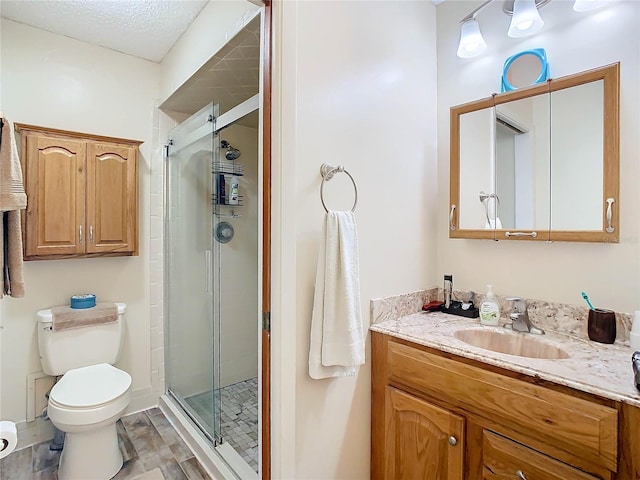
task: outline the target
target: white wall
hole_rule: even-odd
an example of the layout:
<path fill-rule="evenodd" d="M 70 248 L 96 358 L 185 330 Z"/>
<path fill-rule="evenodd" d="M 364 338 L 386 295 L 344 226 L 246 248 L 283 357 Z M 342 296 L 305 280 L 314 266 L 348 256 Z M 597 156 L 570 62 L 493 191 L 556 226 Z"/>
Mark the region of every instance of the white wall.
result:
<path fill-rule="evenodd" d="M 430 1 L 363 1 L 359 2 L 287 1 L 274 3 L 275 32 L 273 106 L 273 293 L 272 316 L 273 384 L 272 410 L 274 478 L 360 479 L 369 478 L 370 422 L 370 352 L 357 377 L 312 381 L 308 375 L 309 332 L 318 248 L 324 214 L 319 196 L 321 163 L 343 164 L 357 181 L 359 201 L 356 213 L 359 234 L 362 313 L 368 326 L 369 299 L 424 288 L 435 283 L 436 147 L 435 124 L 435 8 Z M 337 176 L 328 201 L 331 208 L 350 209 L 353 191 L 345 176 Z"/>
<path fill-rule="evenodd" d="M 37 348 L 35 318 L 36 311 L 54 305 L 67 304 L 70 294 L 86 292 L 96 292 L 99 301 L 119 301 L 128 304 L 126 340 L 123 356 L 118 365 L 133 376 L 133 398 L 131 409 L 139 409 L 153 405 L 157 399 L 152 393 L 150 372 L 149 277 L 149 161 L 152 140 L 154 99 L 158 94 L 159 65 L 2 19 L 2 86 L 1 97 L 4 114 L 12 121 L 70 130 L 142 140 L 139 168 L 139 227 L 140 255 L 136 257 L 58 260 L 25 262 L 26 296 L 21 299 L 5 298 L 0 301 L 0 310 L 2 321 L 0 371 L 1 375 L 0 394 L 2 420 L 23 421 L 26 417 L 27 375 L 41 370 Z"/>
<path fill-rule="evenodd" d="M 241 156 L 236 160 L 244 165 L 244 176 L 238 177 L 242 206 L 237 209 L 241 216 L 237 218 L 214 217 L 214 227 L 220 221 L 227 221 L 234 227 L 235 235 L 231 241 L 221 245 L 221 284 L 221 347 L 220 378 L 221 386 L 229 385 L 258 376 L 258 331 L 260 312 L 258 301 L 258 278 L 260 274 L 258 262 L 258 215 L 259 211 L 258 186 L 258 131 L 254 128 L 234 124 L 220 132 L 220 138 L 228 141 L 234 147 L 241 151 Z M 224 150 L 222 150 L 221 160 L 224 160 Z"/>
<path fill-rule="evenodd" d="M 640 2 L 620 0 L 598 11 L 583 13 L 572 12 L 572 1 L 552 1 L 540 11 L 546 25 L 541 33 L 531 38 L 511 39 L 506 36 L 509 18 L 500 12 L 500 1 L 489 5 L 478 17 L 488 48 L 483 56 L 465 60 L 457 57 L 458 22 L 479 4 L 468 1 L 448 1 L 437 6 L 438 38 L 438 162 L 439 196 L 437 263 L 438 276 L 452 272 L 456 288 L 484 291 L 486 283 L 491 283 L 495 293 L 582 305 L 581 291 L 585 290 L 598 306 L 625 312 L 630 312 L 640 307 L 640 251 L 639 247 L 640 191 L 637 187 L 640 172 L 638 158 L 640 131 L 640 81 L 638 52 L 640 48 Z M 487 241 L 449 239 L 447 220 L 449 172 L 449 108 L 499 91 L 502 66 L 507 57 L 519 51 L 539 47 L 545 47 L 550 64 L 550 76 L 554 78 L 621 61 L 620 160 L 620 217 L 620 244 L 606 244 Z"/>

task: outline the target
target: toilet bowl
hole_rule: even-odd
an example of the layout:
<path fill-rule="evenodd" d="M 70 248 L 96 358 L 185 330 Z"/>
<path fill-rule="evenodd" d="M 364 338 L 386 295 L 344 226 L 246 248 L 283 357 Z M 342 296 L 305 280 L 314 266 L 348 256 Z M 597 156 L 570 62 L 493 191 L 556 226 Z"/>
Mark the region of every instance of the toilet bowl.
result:
<path fill-rule="evenodd" d="M 65 442 L 61 456 L 58 471 L 58 480 L 106 480 L 115 476 L 122 466 L 123 460 L 118 444 L 116 423 L 125 410 L 130 400 L 131 378 L 129 374 L 105 363 L 70 370 L 55 384 L 50 393 L 47 410 L 48 416 L 56 427 L 66 433 Z"/>

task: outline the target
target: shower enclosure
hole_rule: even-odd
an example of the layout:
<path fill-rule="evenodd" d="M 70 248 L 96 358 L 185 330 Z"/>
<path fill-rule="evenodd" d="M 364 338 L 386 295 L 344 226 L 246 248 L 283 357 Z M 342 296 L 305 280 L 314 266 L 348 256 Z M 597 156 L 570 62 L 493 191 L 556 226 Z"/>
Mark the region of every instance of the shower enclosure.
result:
<path fill-rule="evenodd" d="M 168 394 L 229 464 L 240 459 L 254 471 L 258 472 L 258 339 L 260 311 L 259 307 L 258 194 L 258 138 L 257 98 L 220 115 L 218 105 L 210 104 L 193 115 L 170 132 L 165 159 L 165 355 L 165 365 Z"/>

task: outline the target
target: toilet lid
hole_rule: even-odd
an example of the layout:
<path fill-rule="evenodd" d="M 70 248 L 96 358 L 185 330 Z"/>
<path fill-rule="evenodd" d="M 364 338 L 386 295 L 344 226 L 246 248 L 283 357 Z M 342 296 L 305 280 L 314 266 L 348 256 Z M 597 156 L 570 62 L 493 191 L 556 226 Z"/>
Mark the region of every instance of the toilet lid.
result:
<path fill-rule="evenodd" d="M 50 393 L 50 399 L 61 405 L 80 408 L 94 407 L 111 401 L 125 393 L 131 385 L 131 375 L 108 364 L 99 364 L 70 370 L 55 384 Z"/>

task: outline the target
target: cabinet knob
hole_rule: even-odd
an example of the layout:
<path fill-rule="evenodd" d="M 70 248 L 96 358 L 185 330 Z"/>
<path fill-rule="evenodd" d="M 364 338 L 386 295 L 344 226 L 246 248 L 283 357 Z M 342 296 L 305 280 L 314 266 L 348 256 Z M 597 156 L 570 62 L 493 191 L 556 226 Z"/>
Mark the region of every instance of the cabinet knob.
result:
<path fill-rule="evenodd" d="M 448 439 L 448 443 L 452 446 L 456 446 L 458 442 L 457 438 L 454 436 L 450 436 Z"/>
<path fill-rule="evenodd" d="M 520 480 L 527 480 L 526 476 L 525 475 L 521 470 L 517 470 L 516 473 L 516 477 Z"/>

